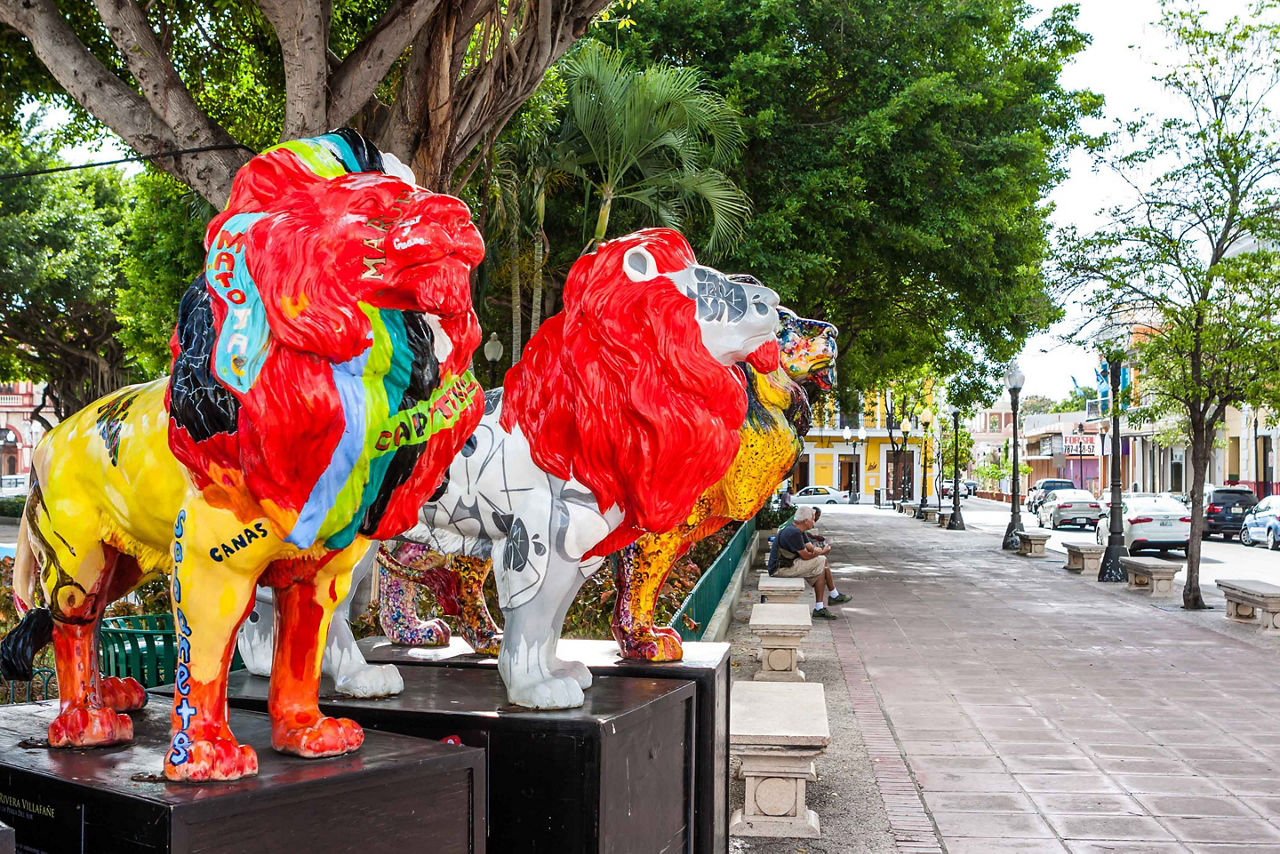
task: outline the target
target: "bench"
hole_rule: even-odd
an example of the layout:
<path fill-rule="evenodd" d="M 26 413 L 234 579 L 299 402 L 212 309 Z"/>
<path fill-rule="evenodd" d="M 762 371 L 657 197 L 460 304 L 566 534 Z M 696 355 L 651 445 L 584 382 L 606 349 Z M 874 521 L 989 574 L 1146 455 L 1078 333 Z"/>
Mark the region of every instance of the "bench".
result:
<path fill-rule="evenodd" d="M 1217 580 L 1216 584 L 1227 600 L 1226 613 L 1227 618 L 1241 622 L 1250 621 L 1261 611 L 1260 632 L 1267 633 L 1280 631 L 1280 586 L 1253 580 Z"/>
<path fill-rule="evenodd" d="M 749 630 L 760 638 L 758 657 L 762 667 L 754 676 L 755 681 L 789 682 L 801 682 L 805 680 L 804 673 L 799 668 L 799 646 L 807 636 L 812 626 L 812 608 L 806 604 L 786 604 L 762 603 L 753 606 L 749 622 Z"/>
<path fill-rule="evenodd" d="M 922 512 L 925 523 L 933 523 L 937 521 L 938 511 L 937 507 L 925 507 Z"/>
<path fill-rule="evenodd" d="M 1096 574 L 1100 569 L 1101 559 L 1105 552 L 1105 546 L 1090 544 L 1066 544 L 1067 556 L 1067 562 L 1063 568 L 1068 571 L 1079 573 Z"/>
<path fill-rule="evenodd" d="M 1045 546 L 1051 534 L 1029 533 L 1020 531 L 1015 533 L 1019 541 L 1018 555 L 1033 557 L 1046 557 Z"/>
<path fill-rule="evenodd" d="M 823 685 L 815 683 L 790 684 L 734 681 L 730 701 L 730 753 L 742 760 L 738 776 L 745 781 L 745 805 L 732 813 L 730 835 L 784 838 L 816 838 L 821 835 L 818 815 L 806 804 L 806 782 L 816 780 L 815 758 L 823 753 L 830 739 Z"/>
<path fill-rule="evenodd" d="M 938 526 L 945 529 L 949 524 L 953 511 L 949 509 L 945 509 L 938 512 Z"/>
<path fill-rule="evenodd" d="M 1164 597 L 1174 595 L 1173 577 L 1184 567 L 1179 563 L 1172 563 L 1154 558 L 1125 556 L 1120 558 L 1121 569 L 1126 572 L 1128 577 L 1128 589 L 1149 591 L 1152 597 Z"/>
<path fill-rule="evenodd" d="M 784 604 L 791 604 L 800 603 L 805 593 L 809 588 L 807 582 L 800 578 L 790 578 L 770 576 L 766 573 L 760 576 L 758 589 L 762 599 L 771 603 Z"/>

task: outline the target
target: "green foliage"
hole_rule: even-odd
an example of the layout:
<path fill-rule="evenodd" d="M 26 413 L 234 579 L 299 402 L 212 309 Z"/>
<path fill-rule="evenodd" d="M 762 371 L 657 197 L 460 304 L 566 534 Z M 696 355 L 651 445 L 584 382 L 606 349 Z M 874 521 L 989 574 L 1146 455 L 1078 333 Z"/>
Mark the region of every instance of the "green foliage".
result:
<path fill-rule="evenodd" d="M 125 283 L 116 293 L 116 313 L 123 327 L 119 337 L 142 371 L 150 378 L 167 373 L 170 360 L 168 342 L 174 328 L 180 297 L 204 266 L 203 238 L 205 226 L 214 213 L 213 208 L 199 196 L 171 177 L 155 171 L 148 171 L 133 177 L 128 189 L 129 207 L 125 217 L 129 231 L 123 263 Z"/>
<path fill-rule="evenodd" d="M 1163 2 L 1160 26 L 1177 46 L 1177 60 L 1158 77 L 1181 105 L 1178 115 L 1142 118 L 1122 126 L 1104 163 L 1134 187 L 1135 201 L 1108 210 L 1108 226 L 1089 236 L 1068 235 L 1061 252 L 1067 282 L 1102 283 L 1092 302 L 1111 326 L 1130 330 L 1130 348 L 1138 366 L 1142 409 L 1135 415 L 1153 423 L 1169 420 L 1185 425 L 1191 447 L 1192 522 L 1184 607 L 1205 608 L 1198 578 L 1203 491 L 1214 435 L 1230 407 L 1246 403 L 1276 409 L 1280 398 L 1280 256 L 1273 248 L 1280 233 L 1280 125 L 1266 105 L 1280 81 L 1280 5 L 1272 0 L 1257 3 L 1248 21 L 1231 18 L 1219 30 L 1206 26 L 1206 13 L 1189 3 Z"/>
<path fill-rule="evenodd" d="M 1038 414 L 1047 413 L 1053 411 L 1054 402 L 1048 397 L 1041 395 L 1028 395 L 1020 397 L 1019 408 L 1020 412 L 1024 414 Z"/>
<path fill-rule="evenodd" d="M 25 497 L 7 497 L 5 498 L 0 498 L 0 517 L 4 517 L 21 518 L 25 504 Z"/>
<path fill-rule="evenodd" d="M 1098 395 L 1096 389 L 1089 387 L 1076 387 L 1065 399 L 1053 404 L 1051 408 L 1045 411 L 1057 413 L 1081 411 L 1086 409 L 1088 401 L 1097 399 Z M 1023 405 L 1022 410 L 1030 415 L 1030 411 Z"/>
<path fill-rule="evenodd" d="M 24 378 L 48 383 L 56 415 L 62 417 L 128 381 L 124 349 L 116 338 L 119 327 L 112 308 L 115 288 L 121 283 L 121 256 L 125 192 L 120 173 L 109 168 L 51 174 L 0 182 L 0 370 L 6 379 Z M 59 164 L 42 142 L 28 138 L 29 128 L 0 137 L 0 173 L 35 170 Z"/>
<path fill-rule="evenodd" d="M 766 504 L 756 515 L 755 522 L 757 530 L 771 530 L 779 528 L 789 520 L 794 514 L 794 508 L 779 507 L 775 509 Z"/>
<path fill-rule="evenodd" d="M 952 418 L 941 417 L 941 438 L 937 446 L 937 460 L 944 477 L 951 477 L 955 463 L 956 455 L 955 432 Z M 959 470 L 963 480 L 963 474 L 973 462 L 974 437 L 962 421 L 959 431 Z"/>
<path fill-rule="evenodd" d="M 659 63 L 638 69 L 623 56 L 599 42 L 587 41 L 561 64 L 568 97 L 568 114 L 557 152 L 563 169 L 584 182 L 597 199 L 593 241 L 599 242 L 608 235 L 613 202 L 632 204 L 652 222 L 682 230 L 693 209 L 705 213 L 709 221 L 707 247 L 712 254 L 726 251 L 739 241 L 749 210 L 749 200 L 721 169 L 738 154 L 743 138 L 736 111 L 704 86 L 703 76 L 697 69 Z"/>
<path fill-rule="evenodd" d="M 1080 142 L 1078 119 L 1097 112 L 1102 99 L 1092 93 L 1067 91 L 1058 83 L 1063 64 L 1085 47 L 1088 38 L 1074 28 L 1075 7 L 1058 7 L 1032 27 L 1032 7 L 1013 0 L 817 0 L 801 4 L 758 0 L 667 0 L 639 5 L 629 13 L 638 22 L 621 35 L 624 51 L 641 62 L 663 60 L 698 67 L 744 118 L 745 148 L 727 172 L 753 201 L 755 214 L 740 245 L 729 256 L 729 266 L 749 271 L 780 292 L 784 304 L 839 325 L 841 395 L 846 411 L 858 391 L 877 387 L 906 366 L 927 363 L 952 380 L 953 399 L 964 406 L 988 397 L 996 369 L 1020 350 L 1026 337 L 1059 317 L 1043 278 L 1048 208 L 1041 199 L 1061 176 L 1060 161 L 1069 147 Z"/>
<path fill-rule="evenodd" d="M 984 490 L 989 491 L 999 491 L 1002 481 L 1011 479 L 1013 469 L 1010 443 L 1007 439 L 1002 448 L 996 450 L 986 459 L 978 462 L 974 469 L 974 475 Z M 1020 459 L 1018 469 L 1021 477 L 1025 477 L 1031 474 L 1032 468 Z"/>

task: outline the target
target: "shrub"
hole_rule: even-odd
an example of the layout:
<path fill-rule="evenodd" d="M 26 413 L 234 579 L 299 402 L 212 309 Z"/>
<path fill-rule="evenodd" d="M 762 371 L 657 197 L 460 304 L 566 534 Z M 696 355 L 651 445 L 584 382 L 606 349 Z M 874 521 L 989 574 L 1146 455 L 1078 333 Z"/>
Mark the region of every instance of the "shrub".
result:
<path fill-rule="evenodd" d="M 21 517 L 26 500 L 25 496 L 0 498 L 0 517 L 12 517 L 17 518 Z"/>

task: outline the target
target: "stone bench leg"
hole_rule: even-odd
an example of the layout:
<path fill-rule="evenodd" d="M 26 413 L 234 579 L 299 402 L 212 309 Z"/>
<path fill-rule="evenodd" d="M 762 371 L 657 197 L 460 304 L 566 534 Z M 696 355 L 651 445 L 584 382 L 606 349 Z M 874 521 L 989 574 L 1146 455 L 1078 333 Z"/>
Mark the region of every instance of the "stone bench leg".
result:
<path fill-rule="evenodd" d="M 1145 576 L 1140 575 L 1130 572 L 1128 575 L 1128 590 L 1145 590 L 1149 589 L 1149 579 Z"/>
<path fill-rule="evenodd" d="M 1068 571 L 1079 573 L 1084 569 L 1082 556 L 1077 553 L 1068 552 L 1067 561 L 1063 568 Z"/>
<path fill-rule="evenodd" d="M 1102 555 L 1085 555 L 1081 557 L 1082 573 L 1087 573 L 1095 576 L 1100 570 Z"/>
<path fill-rule="evenodd" d="M 757 681 L 792 682 L 805 682 L 805 676 L 798 666 L 800 655 L 799 647 L 804 635 L 762 635 L 760 637 L 760 648 L 758 656 L 762 668 L 753 677 Z"/>
<path fill-rule="evenodd" d="M 759 748 L 733 751 L 742 758 L 741 775 L 746 784 L 745 805 L 732 813 L 730 835 L 791 838 L 819 838 L 820 822 L 816 813 L 806 806 L 806 782 L 813 779 L 813 758 L 821 752 L 811 749 Z"/>
<path fill-rule="evenodd" d="M 1243 622 L 1253 620 L 1257 615 L 1254 606 L 1228 599 L 1226 603 L 1226 618 Z"/>
<path fill-rule="evenodd" d="M 1265 633 L 1280 633 L 1280 612 L 1263 609 L 1259 609 L 1261 619 L 1260 632 Z"/>
<path fill-rule="evenodd" d="M 1151 593 L 1153 597 L 1168 597 L 1173 595 L 1174 591 L 1173 582 L 1173 578 L 1153 578 L 1151 582 Z"/>

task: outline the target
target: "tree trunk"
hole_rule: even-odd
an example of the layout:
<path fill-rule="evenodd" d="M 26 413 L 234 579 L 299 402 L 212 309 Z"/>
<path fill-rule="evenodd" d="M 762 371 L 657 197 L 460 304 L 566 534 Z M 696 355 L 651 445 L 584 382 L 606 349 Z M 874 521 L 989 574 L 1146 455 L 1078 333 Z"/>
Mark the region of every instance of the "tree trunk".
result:
<path fill-rule="evenodd" d="M 543 268 L 546 236 L 539 222 L 539 227 L 534 235 L 533 242 L 533 271 L 530 335 L 532 336 L 537 330 L 540 324 L 543 296 Z"/>
<path fill-rule="evenodd" d="M 1214 425 L 1207 424 L 1202 412 L 1191 412 L 1191 528 L 1187 552 L 1186 581 L 1183 594 L 1183 608 L 1190 610 L 1207 609 L 1200 587 L 1199 572 L 1202 547 L 1202 533 L 1204 529 L 1204 499 L 1203 490 L 1206 479 L 1206 471 L 1210 454 Z"/>
<path fill-rule="evenodd" d="M 607 231 L 611 211 L 612 197 L 611 190 L 606 189 L 604 193 L 600 208 L 598 214 L 593 240 L 593 247 L 604 241 Z"/>

